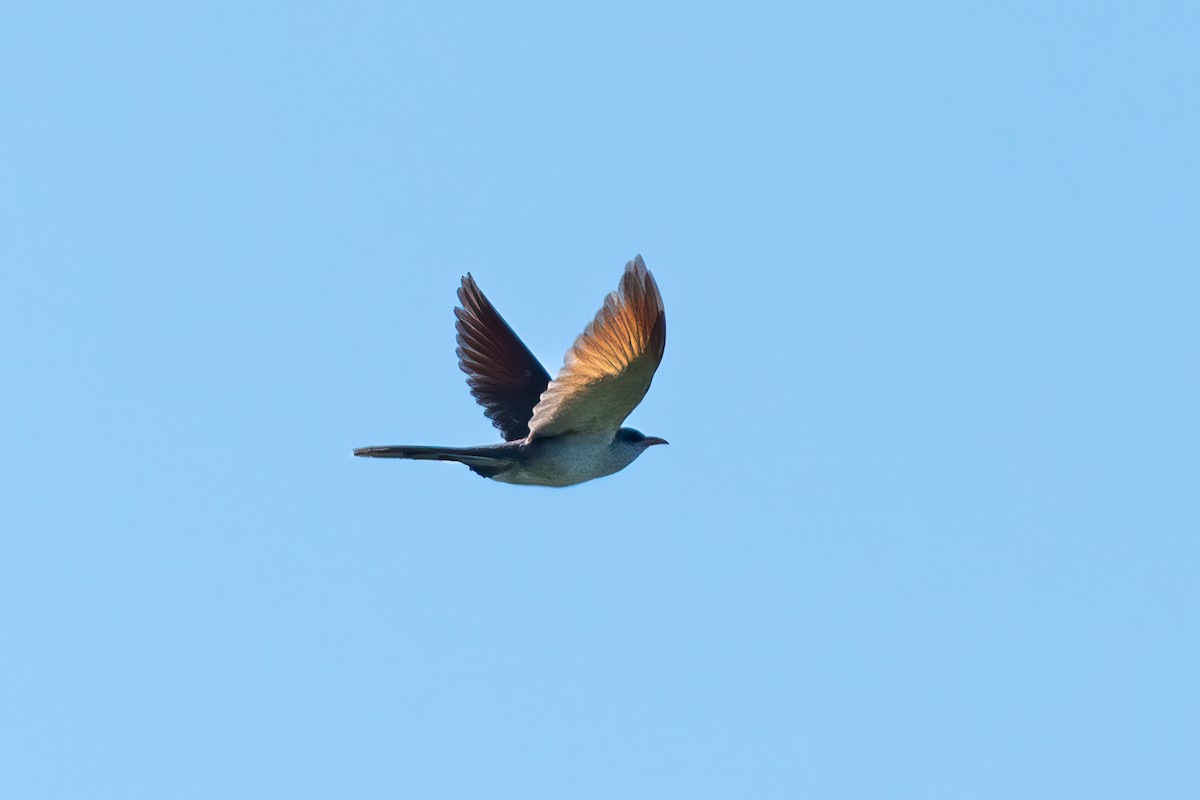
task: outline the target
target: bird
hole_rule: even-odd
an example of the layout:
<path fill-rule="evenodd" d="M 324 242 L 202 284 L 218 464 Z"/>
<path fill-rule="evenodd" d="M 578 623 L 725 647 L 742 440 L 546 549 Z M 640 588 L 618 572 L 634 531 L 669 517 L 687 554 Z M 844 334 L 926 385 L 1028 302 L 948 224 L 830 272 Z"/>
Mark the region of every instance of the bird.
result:
<path fill-rule="evenodd" d="M 553 380 L 479 288 L 470 272 L 461 279 L 455 316 L 458 362 L 473 396 L 506 441 L 498 444 L 469 447 L 391 445 L 356 448 L 354 456 L 460 462 L 482 477 L 509 484 L 566 487 L 607 476 L 624 469 L 651 446 L 668 444 L 667 440 L 621 425 L 647 393 L 665 351 L 666 323 L 662 298 L 655 280 L 639 254 L 626 265 L 617 290 L 610 293 L 593 320 L 568 350 L 562 368 Z"/>

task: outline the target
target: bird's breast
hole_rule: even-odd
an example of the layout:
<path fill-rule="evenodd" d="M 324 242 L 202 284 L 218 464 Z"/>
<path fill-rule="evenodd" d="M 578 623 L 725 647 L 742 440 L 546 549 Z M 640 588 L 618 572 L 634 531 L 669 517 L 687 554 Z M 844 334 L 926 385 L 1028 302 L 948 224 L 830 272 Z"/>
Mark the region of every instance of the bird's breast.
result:
<path fill-rule="evenodd" d="M 625 457 L 624 453 L 613 447 L 613 438 L 609 436 L 567 434 L 560 436 L 536 439 L 527 445 L 520 465 L 496 476 L 495 480 L 509 483 L 552 486 L 568 486 L 611 474 L 628 465 L 634 459 Z"/>

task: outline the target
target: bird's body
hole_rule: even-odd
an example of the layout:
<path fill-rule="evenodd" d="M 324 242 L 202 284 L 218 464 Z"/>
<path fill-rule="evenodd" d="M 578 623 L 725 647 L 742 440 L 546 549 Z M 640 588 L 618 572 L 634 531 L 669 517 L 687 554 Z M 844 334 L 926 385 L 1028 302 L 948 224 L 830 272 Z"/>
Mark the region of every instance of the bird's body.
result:
<path fill-rule="evenodd" d="M 665 348 L 665 317 L 662 301 L 652 276 L 639 256 L 627 264 L 619 290 L 610 294 L 596 317 L 568 352 L 563 369 L 553 381 L 474 283 L 470 275 L 464 278 L 458 295 L 463 306 L 456 309 L 460 363 L 473 394 L 508 441 L 501 444 L 472 447 L 386 446 L 355 449 L 357 456 L 460 462 L 484 477 L 511 484 L 563 487 L 610 475 L 631 464 L 646 448 L 666 441 L 620 425 L 646 393 Z"/>
<path fill-rule="evenodd" d="M 621 439 L 593 433 L 589 434 L 571 434 L 535 440 L 527 444 L 518 445 L 524 457 L 513 469 L 495 475 L 494 479 L 504 483 L 552 486 L 567 486 L 610 475 L 626 467 L 641 454 L 643 448 Z"/>

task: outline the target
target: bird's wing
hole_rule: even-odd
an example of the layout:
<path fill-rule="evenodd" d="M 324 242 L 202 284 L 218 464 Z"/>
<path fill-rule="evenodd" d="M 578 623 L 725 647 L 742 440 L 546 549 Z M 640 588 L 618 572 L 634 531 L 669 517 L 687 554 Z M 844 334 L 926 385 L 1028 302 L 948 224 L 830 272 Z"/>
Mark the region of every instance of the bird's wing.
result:
<path fill-rule="evenodd" d="M 618 290 L 609 294 L 594 320 L 576 340 L 567 353 L 563 368 L 541 397 L 529 423 L 532 438 L 553 436 L 573 432 L 615 432 L 647 392 L 665 350 L 666 324 L 662 299 L 654 279 L 638 255 L 627 264 Z"/>
<path fill-rule="evenodd" d="M 529 432 L 528 426 L 534 407 L 550 381 L 549 375 L 478 288 L 469 273 L 458 292 L 461 308 L 455 308 L 459 366 L 467 375 L 471 393 L 484 408 L 486 415 L 509 442 L 525 438 Z"/>

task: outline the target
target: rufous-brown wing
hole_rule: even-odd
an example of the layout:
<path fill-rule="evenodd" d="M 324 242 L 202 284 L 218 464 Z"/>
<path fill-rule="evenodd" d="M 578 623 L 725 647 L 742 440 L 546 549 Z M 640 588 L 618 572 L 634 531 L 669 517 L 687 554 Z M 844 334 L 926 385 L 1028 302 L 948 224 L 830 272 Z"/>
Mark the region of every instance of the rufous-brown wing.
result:
<path fill-rule="evenodd" d="M 529 423 L 531 438 L 548 437 L 573 432 L 592 433 L 616 431 L 645 395 L 664 353 L 666 332 L 665 314 L 662 299 L 654 279 L 638 255 L 627 264 L 618 290 L 609 294 L 594 320 L 577 339 L 567 354 L 563 368 L 542 395 Z"/>
<path fill-rule="evenodd" d="M 534 408 L 550 381 L 550 376 L 479 289 L 469 273 L 463 279 L 458 295 L 462 307 L 455 308 L 459 366 L 466 374 L 471 393 L 484 408 L 486 415 L 508 441 L 523 439 L 529 434 L 529 423 Z"/>

